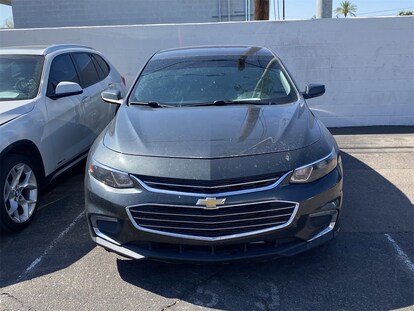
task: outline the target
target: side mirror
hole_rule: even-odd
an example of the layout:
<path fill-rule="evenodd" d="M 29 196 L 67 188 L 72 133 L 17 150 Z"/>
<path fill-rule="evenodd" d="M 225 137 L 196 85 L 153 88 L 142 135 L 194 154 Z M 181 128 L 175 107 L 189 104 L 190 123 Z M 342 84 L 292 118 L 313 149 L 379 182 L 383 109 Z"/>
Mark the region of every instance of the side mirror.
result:
<path fill-rule="evenodd" d="M 56 86 L 55 93 L 50 97 L 53 99 L 61 98 L 63 97 L 81 94 L 83 93 L 83 90 L 79 84 L 74 82 L 62 81 Z"/>
<path fill-rule="evenodd" d="M 308 84 L 305 89 L 305 92 L 302 93 L 303 97 L 306 99 L 312 98 L 320 96 L 324 94 L 326 90 L 325 87 L 325 85 L 319 84 Z"/>
<path fill-rule="evenodd" d="M 108 90 L 101 93 L 101 96 L 104 101 L 112 104 L 116 104 L 120 105 L 122 104 L 122 100 L 120 91 L 118 90 Z"/>

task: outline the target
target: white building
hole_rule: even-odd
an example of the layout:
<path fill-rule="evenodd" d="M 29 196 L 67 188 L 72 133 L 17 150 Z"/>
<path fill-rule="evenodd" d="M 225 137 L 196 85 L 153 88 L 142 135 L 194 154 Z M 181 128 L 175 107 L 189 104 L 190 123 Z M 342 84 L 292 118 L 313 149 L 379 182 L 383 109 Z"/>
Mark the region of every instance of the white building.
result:
<path fill-rule="evenodd" d="M 129 25 L 138 24 L 153 24 L 205 22 L 238 21 L 249 20 L 253 18 L 254 0 L 115 0 L 35 0 L 0 0 L 1 4 L 11 4 L 13 9 L 13 15 L 15 28 L 35 28 L 77 26 Z"/>

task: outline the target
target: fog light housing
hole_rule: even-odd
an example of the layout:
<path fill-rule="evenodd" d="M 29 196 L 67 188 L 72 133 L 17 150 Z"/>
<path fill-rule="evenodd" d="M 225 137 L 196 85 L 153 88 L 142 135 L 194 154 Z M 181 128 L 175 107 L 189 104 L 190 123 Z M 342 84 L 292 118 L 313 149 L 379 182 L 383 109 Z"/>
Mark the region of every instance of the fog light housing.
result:
<path fill-rule="evenodd" d="M 338 217 L 338 212 L 335 208 L 335 210 L 327 210 L 318 212 L 310 215 L 310 221 L 312 221 L 312 219 L 317 218 L 323 219 L 326 217 L 330 217 L 330 221 L 327 227 L 322 230 L 315 235 L 311 238 L 306 241 L 310 242 L 332 231 L 335 227 Z"/>
<path fill-rule="evenodd" d="M 90 217 L 90 221 L 92 225 L 95 235 L 110 242 L 115 244 L 120 245 L 120 244 L 112 239 L 109 235 L 114 235 L 118 234 L 121 230 L 121 226 L 118 220 L 118 219 L 112 217 L 97 215 L 91 215 Z"/>
<path fill-rule="evenodd" d="M 337 197 L 336 199 L 329 202 L 322 206 L 321 210 L 338 209 L 341 207 L 341 197 Z"/>

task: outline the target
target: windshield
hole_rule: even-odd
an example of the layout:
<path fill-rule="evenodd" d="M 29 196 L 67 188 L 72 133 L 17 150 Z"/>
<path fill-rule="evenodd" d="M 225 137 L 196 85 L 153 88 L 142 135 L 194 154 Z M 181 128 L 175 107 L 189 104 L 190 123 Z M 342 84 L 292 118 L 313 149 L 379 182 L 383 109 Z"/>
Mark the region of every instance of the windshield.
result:
<path fill-rule="evenodd" d="M 0 101 L 16 100 L 33 99 L 38 93 L 42 69 L 44 60 L 44 56 L 34 55 L 0 55 Z"/>
<path fill-rule="evenodd" d="M 211 103 L 219 101 L 225 101 L 267 103 L 283 104 L 292 102 L 297 100 L 295 89 L 276 58 L 269 56 L 252 55 L 246 56 L 203 56 L 160 59 L 150 60 L 141 74 L 131 93 L 129 102 L 154 102 L 172 105 L 182 105 L 202 103 Z"/>

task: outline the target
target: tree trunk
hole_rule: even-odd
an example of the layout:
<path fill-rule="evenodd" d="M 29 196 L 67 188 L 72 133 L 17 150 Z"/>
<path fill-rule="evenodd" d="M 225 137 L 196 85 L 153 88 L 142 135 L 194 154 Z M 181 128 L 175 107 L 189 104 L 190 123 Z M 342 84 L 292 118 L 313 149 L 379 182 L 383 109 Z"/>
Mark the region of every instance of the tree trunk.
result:
<path fill-rule="evenodd" d="M 268 20 L 269 18 L 269 0 L 255 0 L 254 5 L 255 3 L 255 20 Z"/>

